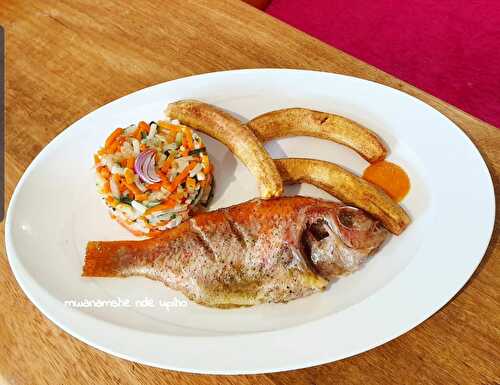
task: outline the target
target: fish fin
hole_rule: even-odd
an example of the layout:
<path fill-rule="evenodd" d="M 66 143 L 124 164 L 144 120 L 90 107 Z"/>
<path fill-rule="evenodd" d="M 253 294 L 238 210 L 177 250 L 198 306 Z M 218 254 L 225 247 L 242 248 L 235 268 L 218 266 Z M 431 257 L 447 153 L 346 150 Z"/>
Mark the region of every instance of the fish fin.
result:
<path fill-rule="evenodd" d="M 86 252 L 82 274 L 85 277 L 111 277 L 120 275 L 119 273 L 121 265 L 121 261 L 116 252 L 116 247 L 111 247 L 110 244 L 119 243 L 117 242 L 104 242 L 92 241 L 87 244 Z"/>

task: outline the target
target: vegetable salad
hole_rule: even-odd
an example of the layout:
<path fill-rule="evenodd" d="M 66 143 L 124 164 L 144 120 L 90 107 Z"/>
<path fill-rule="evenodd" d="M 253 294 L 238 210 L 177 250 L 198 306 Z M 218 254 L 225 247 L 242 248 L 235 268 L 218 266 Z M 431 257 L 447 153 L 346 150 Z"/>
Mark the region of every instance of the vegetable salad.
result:
<path fill-rule="evenodd" d="M 154 236 L 169 228 L 173 228 L 189 217 L 190 212 L 200 205 L 206 205 L 211 195 L 213 184 L 213 167 L 210 161 L 204 144 L 198 134 L 175 121 L 142 122 L 125 128 L 118 128 L 112 132 L 106 140 L 104 145 L 94 156 L 98 191 L 110 209 L 111 216 L 135 235 Z"/>

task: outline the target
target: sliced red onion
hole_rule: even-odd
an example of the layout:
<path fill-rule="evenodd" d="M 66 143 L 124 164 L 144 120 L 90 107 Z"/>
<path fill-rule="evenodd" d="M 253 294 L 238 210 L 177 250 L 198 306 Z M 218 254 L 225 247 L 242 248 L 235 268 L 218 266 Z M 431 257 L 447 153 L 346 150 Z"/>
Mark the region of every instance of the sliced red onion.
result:
<path fill-rule="evenodd" d="M 143 182 L 150 184 L 156 183 L 161 181 L 161 180 L 156 173 L 155 168 L 155 157 L 156 151 L 152 149 L 145 151 L 140 153 L 135 160 L 134 169 L 136 173 Z"/>

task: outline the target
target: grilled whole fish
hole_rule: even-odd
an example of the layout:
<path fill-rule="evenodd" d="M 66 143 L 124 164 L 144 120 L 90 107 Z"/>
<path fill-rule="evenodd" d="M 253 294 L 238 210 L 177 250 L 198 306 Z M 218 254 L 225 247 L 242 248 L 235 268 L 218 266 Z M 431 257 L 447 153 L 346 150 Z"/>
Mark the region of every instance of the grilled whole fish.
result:
<path fill-rule="evenodd" d="M 359 209 L 332 202 L 298 196 L 263 200 L 257 199 L 233 206 L 197 215 L 158 237 L 140 241 L 88 242 L 82 276 L 88 277 L 117 277 L 142 276 L 162 282 L 169 287 L 180 291 L 193 301 L 207 306 L 220 307 L 248 306 L 260 303 L 285 302 L 323 290 L 333 278 L 356 271 L 371 253 L 379 248 L 388 235 L 387 230 L 378 222 Z"/>

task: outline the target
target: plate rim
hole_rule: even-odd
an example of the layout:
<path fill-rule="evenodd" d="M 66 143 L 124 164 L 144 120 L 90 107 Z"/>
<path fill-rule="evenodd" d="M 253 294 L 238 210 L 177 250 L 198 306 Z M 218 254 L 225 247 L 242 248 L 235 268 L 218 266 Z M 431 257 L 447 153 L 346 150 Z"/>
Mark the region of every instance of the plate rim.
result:
<path fill-rule="evenodd" d="M 16 205 L 19 192 L 30 174 L 49 152 L 48 148 L 67 136 L 72 126 L 114 103 L 168 83 L 207 76 L 222 76 L 226 74 L 248 72 L 293 72 L 306 75 L 312 73 L 323 76 L 349 78 L 349 80 L 373 83 L 378 87 L 383 87 L 412 98 L 414 102 L 421 103 L 438 114 L 456 129 L 481 162 L 482 171 L 486 171 L 487 176 L 489 201 L 491 205 L 489 229 L 488 234 L 484 234 L 486 240 L 476 264 L 463 283 L 460 283 L 452 296 L 430 307 L 421 318 L 408 326 L 401 328 L 392 335 L 388 335 L 376 342 L 366 345 L 365 349 L 355 351 L 333 359 L 333 361 L 351 356 L 369 350 L 395 338 L 409 331 L 424 321 L 448 303 L 467 283 L 481 262 L 490 242 L 494 226 L 496 205 L 493 184 L 490 171 L 483 157 L 472 141 L 463 130 L 443 114 L 431 106 L 417 98 L 402 91 L 376 82 L 351 76 L 319 71 L 288 69 L 277 69 L 262 68 L 258 69 L 246 69 L 211 72 L 171 80 L 153 85 L 130 93 L 103 105 L 78 119 L 51 140 L 37 155 L 26 169 L 18 182 L 9 202 L 5 224 L 5 243 L 9 263 L 16 279 L 21 288 L 27 296 L 43 314 L 63 330 L 80 340 L 88 344 L 115 356 L 151 366 L 194 373 L 217 374 L 247 374 L 268 373 L 303 368 L 333 362 L 327 357 L 321 357 L 288 365 L 274 366 L 265 368 L 255 367 L 248 367 L 242 370 L 235 368 L 202 368 L 171 366 L 122 353 L 99 344 L 83 335 L 56 317 L 52 316 L 54 310 L 47 309 L 41 298 L 34 295 L 34 290 L 43 288 L 38 285 L 24 269 L 17 256 L 12 240 L 12 218 L 14 214 L 11 208 Z M 230 339 L 237 337 L 248 338 L 244 335 L 185 337 L 163 336 L 168 339 L 176 338 L 187 339 Z M 254 339 L 256 334 L 262 335 L 288 333 L 291 329 L 300 328 L 304 326 L 310 327 L 312 322 L 284 329 L 248 334 Z M 98 321 L 97 327 L 100 323 L 129 332 L 129 329 L 103 321 L 79 312 L 77 316 L 87 318 L 87 322 Z M 370 296 L 359 303 L 350 307 L 355 308 L 370 298 Z M 133 330 L 140 334 L 144 332 Z"/>

